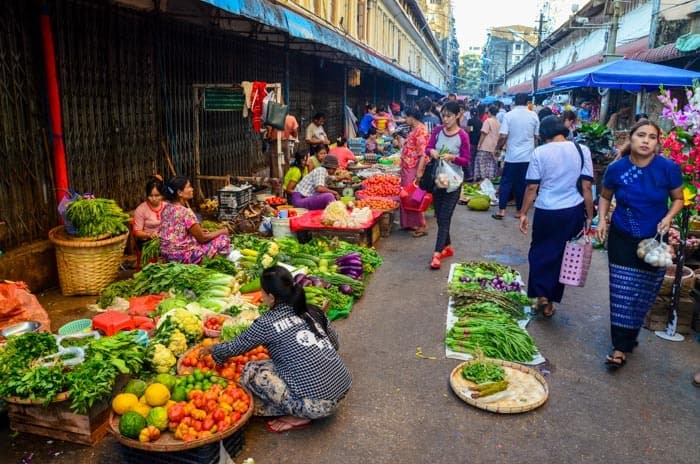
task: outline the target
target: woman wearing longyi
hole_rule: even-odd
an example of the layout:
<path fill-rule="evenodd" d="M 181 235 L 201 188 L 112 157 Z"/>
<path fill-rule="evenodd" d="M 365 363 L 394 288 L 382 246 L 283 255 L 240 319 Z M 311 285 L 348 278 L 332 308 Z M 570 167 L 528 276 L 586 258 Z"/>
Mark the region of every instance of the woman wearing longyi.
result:
<path fill-rule="evenodd" d="M 661 131 L 655 123 L 647 120 L 640 120 L 630 129 L 628 145 L 621 150 L 621 158 L 608 166 L 603 179 L 603 189 L 600 197 L 598 210 L 599 220 L 596 232 L 597 238 L 601 243 L 608 235 L 608 246 L 612 351 L 604 360 L 609 367 L 615 369 L 625 365 L 628 353 L 632 352 L 645 316 L 656 298 L 665 274 L 665 268 L 651 266 L 637 256 L 637 249 L 640 241 L 668 231 L 673 218 L 683 208 L 682 177 L 680 168 L 670 160 L 658 154 L 658 141 Z M 616 207 L 612 215 L 609 231 L 605 220 L 613 194 L 616 200 Z"/>

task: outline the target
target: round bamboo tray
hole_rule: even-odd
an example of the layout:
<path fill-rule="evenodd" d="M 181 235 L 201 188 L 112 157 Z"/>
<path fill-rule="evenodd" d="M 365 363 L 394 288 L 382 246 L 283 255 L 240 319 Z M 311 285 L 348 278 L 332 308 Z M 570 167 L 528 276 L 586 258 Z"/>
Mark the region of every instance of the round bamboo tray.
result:
<path fill-rule="evenodd" d="M 689 297 L 695 285 L 695 281 L 696 277 L 694 272 L 691 268 L 684 266 L 681 281 L 680 293 L 681 297 Z M 673 284 L 675 279 L 676 265 L 666 267 L 666 272 L 659 291 L 659 295 L 664 296 L 670 296 L 672 293 Z"/>
<path fill-rule="evenodd" d="M 156 442 L 142 443 L 137 439 L 133 439 L 122 436 L 119 430 L 119 426 L 120 416 L 116 415 L 113 411 L 110 412 L 109 427 L 110 432 L 116 437 L 119 442 L 126 446 L 137 449 L 154 452 L 174 452 L 187 450 L 210 444 L 215 443 L 230 436 L 244 426 L 253 415 L 254 401 L 250 392 L 245 387 L 238 385 L 249 397 L 250 401 L 248 410 L 243 414 L 241 418 L 235 425 L 220 432 L 217 432 L 208 437 L 196 439 L 188 442 L 175 439 L 172 433 L 168 432 L 163 432 L 160 438 Z"/>
<path fill-rule="evenodd" d="M 28 405 L 42 405 L 46 403 L 45 399 L 38 398 L 32 399 L 27 398 L 23 398 L 11 396 L 12 397 L 5 397 L 3 398 L 6 402 L 15 404 Z M 55 403 L 62 402 L 67 400 L 69 396 L 69 392 L 68 391 L 57 394 L 50 402 Z"/>
<path fill-rule="evenodd" d="M 515 363 L 501 360 L 485 358 L 485 360 L 501 366 L 506 374 L 506 379 L 510 384 L 506 391 L 485 398 L 475 399 L 470 397 L 472 383 L 462 377 L 461 370 L 465 366 L 479 361 L 474 359 L 461 363 L 452 370 L 450 377 L 450 384 L 455 394 L 468 404 L 477 408 L 496 413 L 511 414 L 526 412 L 537 408 L 547 401 L 549 392 L 548 386 L 541 374 L 531 368 Z M 501 394 L 511 392 L 510 396 L 505 396 Z"/>
<path fill-rule="evenodd" d="M 74 295 L 97 295 L 109 284 L 115 280 L 119 272 L 119 268 L 128 237 L 128 233 L 114 237 L 95 240 L 94 238 L 84 239 L 70 237 L 65 231 L 63 225 L 50 229 L 49 238 L 55 246 L 57 267 L 62 294 L 67 296 Z"/>

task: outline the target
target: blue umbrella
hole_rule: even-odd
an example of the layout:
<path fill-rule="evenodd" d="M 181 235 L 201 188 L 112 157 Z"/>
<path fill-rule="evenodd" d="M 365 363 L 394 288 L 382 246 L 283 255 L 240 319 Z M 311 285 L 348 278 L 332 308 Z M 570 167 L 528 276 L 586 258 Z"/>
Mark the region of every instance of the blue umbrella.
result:
<path fill-rule="evenodd" d="M 653 90 L 662 85 L 666 87 L 690 87 L 696 79 L 700 80 L 700 73 L 677 68 L 634 60 L 623 59 L 587 68 L 564 75 L 553 78 L 551 84 L 557 87 L 597 87 L 626 90 L 630 91 Z"/>

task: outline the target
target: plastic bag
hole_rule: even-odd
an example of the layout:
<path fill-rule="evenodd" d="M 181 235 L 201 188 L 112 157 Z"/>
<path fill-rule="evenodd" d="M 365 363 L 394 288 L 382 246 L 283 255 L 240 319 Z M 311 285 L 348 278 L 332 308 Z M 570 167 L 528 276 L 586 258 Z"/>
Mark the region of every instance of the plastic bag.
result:
<path fill-rule="evenodd" d="M 437 172 L 435 183 L 438 188 L 445 188 L 449 194 L 459 189 L 463 181 L 463 172 L 462 168 L 446 161 L 441 160 Z"/>
<path fill-rule="evenodd" d="M 485 195 L 489 196 L 490 200 L 497 201 L 498 199 L 496 195 L 496 191 L 495 187 L 492 182 L 488 179 L 484 179 L 480 184 L 480 189 Z"/>
<path fill-rule="evenodd" d="M 659 233 L 654 238 L 642 240 L 638 245 L 637 256 L 642 259 L 648 264 L 655 267 L 667 267 L 673 264 L 670 245 L 667 245 Z"/>

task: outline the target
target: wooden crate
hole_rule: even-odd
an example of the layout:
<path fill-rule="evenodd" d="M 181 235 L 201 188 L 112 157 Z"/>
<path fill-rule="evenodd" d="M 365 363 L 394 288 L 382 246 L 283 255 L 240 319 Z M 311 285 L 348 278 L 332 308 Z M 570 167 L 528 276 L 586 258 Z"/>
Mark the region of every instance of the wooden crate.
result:
<path fill-rule="evenodd" d="M 381 236 L 379 222 L 376 222 L 371 228 L 347 230 L 327 229 L 302 229 L 297 232 L 297 237 L 300 243 L 305 243 L 313 238 L 320 237 L 324 237 L 331 238 L 336 237 L 341 240 L 360 245 L 370 247 L 374 246 Z"/>
<path fill-rule="evenodd" d="M 71 412 L 69 407 L 70 400 L 56 403 L 52 403 L 46 407 L 39 405 L 32 405 L 8 404 L 8 416 L 10 420 L 10 428 L 15 431 L 44 436 L 65 441 L 87 445 L 94 445 L 107 434 L 110 408 L 109 403 L 105 401 L 93 406 L 89 413 L 82 415 Z"/>
<path fill-rule="evenodd" d="M 392 210 L 387 210 L 379 217 L 378 221 L 380 228 L 380 237 L 389 237 L 391 233 L 393 227 L 393 223 L 397 209 Z"/>

